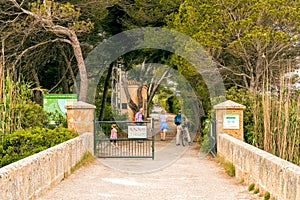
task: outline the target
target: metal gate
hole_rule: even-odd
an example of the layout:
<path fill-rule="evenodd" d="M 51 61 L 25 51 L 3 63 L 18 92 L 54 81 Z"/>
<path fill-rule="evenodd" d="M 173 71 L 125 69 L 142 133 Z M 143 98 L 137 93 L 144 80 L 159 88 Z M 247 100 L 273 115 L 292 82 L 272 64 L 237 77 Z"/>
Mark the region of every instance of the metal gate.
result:
<path fill-rule="evenodd" d="M 130 121 L 95 121 L 94 146 L 94 152 L 96 157 L 101 158 L 150 158 L 154 159 L 154 127 L 153 120 L 149 121 L 145 121 L 140 124 Z M 118 136 L 116 140 L 117 146 L 112 145 L 112 141 L 110 140 L 110 136 L 111 128 L 112 124 L 117 124 Z"/>
<path fill-rule="evenodd" d="M 213 155 L 214 156 L 215 156 L 217 152 L 216 141 L 217 143 L 216 138 L 217 140 L 216 135 L 216 121 L 215 119 L 211 119 L 210 122 L 210 151 Z"/>

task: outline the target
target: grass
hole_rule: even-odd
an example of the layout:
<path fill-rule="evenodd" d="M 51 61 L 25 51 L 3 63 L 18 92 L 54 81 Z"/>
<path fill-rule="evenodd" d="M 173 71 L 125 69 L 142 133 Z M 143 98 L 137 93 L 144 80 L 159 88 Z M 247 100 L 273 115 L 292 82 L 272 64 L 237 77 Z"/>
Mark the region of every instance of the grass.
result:
<path fill-rule="evenodd" d="M 89 152 L 88 152 L 84 154 L 82 158 L 79 162 L 77 162 L 75 166 L 71 168 L 71 173 L 72 173 L 83 166 L 85 166 L 91 163 L 95 160 L 95 157 Z M 66 171 L 64 174 L 64 178 L 67 178 L 69 175 Z"/>
<path fill-rule="evenodd" d="M 89 152 L 88 152 L 84 154 L 81 160 L 77 163 L 76 164 L 75 166 L 71 168 L 71 172 L 73 172 L 80 168 L 80 167 L 85 166 L 91 163 L 95 160 L 95 157 Z"/>
<path fill-rule="evenodd" d="M 225 170 L 226 174 L 230 176 L 230 177 L 234 177 L 235 175 L 235 165 L 234 167 L 233 163 L 230 162 L 225 160 L 223 157 L 217 156 L 217 161 L 222 164 L 222 165 Z"/>
<path fill-rule="evenodd" d="M 253 183 L 249 185 L 248 190 L 249 191 L 253 191 L 255 187 L 255 184 Z"/>
<path fill-rule="evenodd" d="M 269 192 L 267 192 L 269 191 L 265 192 L 264 196 L 264 200 L 269 200 L 271 196 Z"/>
<path fill-rule="evenodd" d="M 244 178 L 242 178 L 239 183 L 242 184 L 245 182 Z"/>

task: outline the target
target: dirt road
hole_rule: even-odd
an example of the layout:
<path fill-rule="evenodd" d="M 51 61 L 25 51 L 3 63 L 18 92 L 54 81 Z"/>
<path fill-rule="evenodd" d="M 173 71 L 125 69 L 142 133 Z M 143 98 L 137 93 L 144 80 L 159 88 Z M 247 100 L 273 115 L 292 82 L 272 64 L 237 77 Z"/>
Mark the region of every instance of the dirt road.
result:
<path fill-rule="evenodd" d="M 45 192 L 39 199 L 44 200 L 138 200 L 142 199 L 147 200 L 172 200 L 191 200 L 195 199 L 200 200 L 240 200 L 263 199 L 247 191 L 247 186 L 241 184 L 234 178 L 229 177 L 224 170 L 211 156 L 203 154 L 199 149 L 199 145 L 195 143 L 190 147 L 176 146 L 174 140 L 175 132 L 171 118 L 170 129 L 166 141 L 160 141 L 158 136 L 156 137 L 155 148 L 155 159 L 101 159 L 96 159 L 93 163 L 79 169 L 58 185 Z"/>
<path fill-rule="evenodd" d="M 138 200 L 143 199 L 148 200 L 153 199 L 162 199 L 167 200 L 171 199 L 186 200 L 194 199 L 205 200 L 239 200 L 260 199 L 247 191 L 247 187 L 237 182 L 236 178 L 231 178 L 226 175 L 222 167 L 220 166 L 208 156 L 203 158 L 197 147 L 191 147 L 177 161 L 159 170 L 146 173 L 128 173 L 111 168 L 98 159 L 88 166 L 81 168 L 58 185 L 45 193 L 39 200 L 100 200 L 104 199 L 119 200 Z M 139 162 L 133 162 L 130 164 L 134 165 Z M 125 161 L 120 161 L 121 165 Z M 125 162 L 130 163 L 130 161 Z"/>

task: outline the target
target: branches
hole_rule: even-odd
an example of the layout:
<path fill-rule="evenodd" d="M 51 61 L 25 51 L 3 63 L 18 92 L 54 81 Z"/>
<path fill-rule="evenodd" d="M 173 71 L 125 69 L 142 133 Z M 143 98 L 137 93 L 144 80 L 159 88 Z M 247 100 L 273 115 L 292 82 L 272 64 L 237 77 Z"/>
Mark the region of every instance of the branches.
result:
<path fill-rule="evenodd" d="M 39 43 L 31 45 L 20 52 L 20 54 L 16 56 L 13 66 L 20 61 L 22 57 L 29 52 L 34 50 L 44 45 L 57 42 L 62 42 L 67 43 L 71 45 L 73 49 L 79 71 L 81 84 L 80 82 L 79 100 L 84 101 L 86 100 L 87 90 L 88 85 L 87 80 L 87 73 L 85 68 L 84 61 L 79 41 L 75 31 L 81 32 L 88 31 L 93 28 L 93 24 L 89 20 L 85 21 L 78 21 L 80 14 L 79 9 L 76 9 L 72 4 L 68 3 L 63 4 L 52 1 L 46 0 L 41 3 L 39 1 L 35 2 L 29 3 L 29 9 L 25 9 L 24 6 L 25 0 L 19 3 L 15 0 L 9 0 L 16 9 L 20 10 L 24 14 L 29 16 L 25 18 L 25 24 L 23 28 L 25 30 L 24 33 L 26 33 L 26 27 L 28 31 L 29 30 L 34 31 L 30 25 L 31 24 L 43 29 L 47 32 L 50 32 L 56 35 L 56 38 L 50 39 L 46 39 L 46 37 L 44 41 L 39 41 Z M 14 22 L 19 21 L 15 17 Z M 18 23 L 23 24 L 24 22 L 20 22 Z M 27 28 L 26 23 L 29 23 Z"/>
<path fill-rule="evenodd" d="M 45 45 L 49 43 L 62 42 L 68 43 L 70 44 L 72 43 L 68 40 L 59 38 L 57 38 L 53 40 L 50 40 L 38 43 L 38 44 L 31 46 L 22 51 L 17 57 L 14 63 L 14 67 L 15 66 L 17 62 L 18 63 L 23 56 L 30 51 L 36 50 L 39 47 Z"/>

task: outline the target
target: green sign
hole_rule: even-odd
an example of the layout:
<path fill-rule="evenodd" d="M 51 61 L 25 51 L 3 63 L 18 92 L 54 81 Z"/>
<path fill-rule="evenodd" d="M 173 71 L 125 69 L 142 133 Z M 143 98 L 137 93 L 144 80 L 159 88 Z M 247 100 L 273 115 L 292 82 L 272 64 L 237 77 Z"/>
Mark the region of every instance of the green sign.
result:
<path fill-rule="evenodd" d="M 57 112 L 63 115 L 63 117 L 66 113 L 65 107 L 66 105 L 70 105 L 77 101 L 77 94 L 44 94 L 43 97 L 43 107 L 44 111 L 53 113 Z"/>

